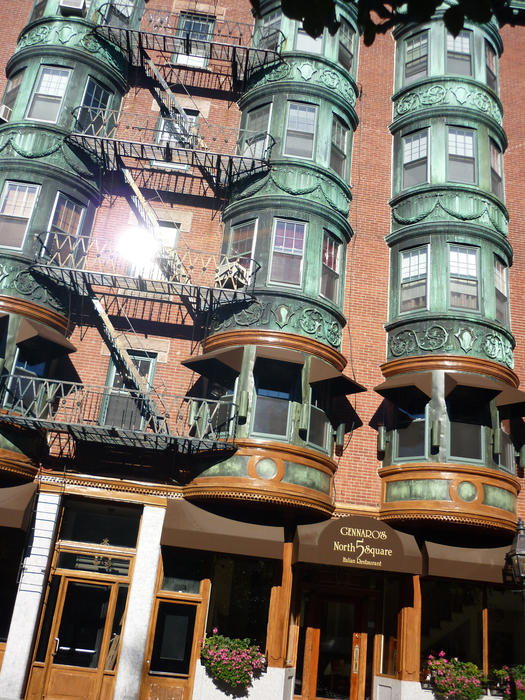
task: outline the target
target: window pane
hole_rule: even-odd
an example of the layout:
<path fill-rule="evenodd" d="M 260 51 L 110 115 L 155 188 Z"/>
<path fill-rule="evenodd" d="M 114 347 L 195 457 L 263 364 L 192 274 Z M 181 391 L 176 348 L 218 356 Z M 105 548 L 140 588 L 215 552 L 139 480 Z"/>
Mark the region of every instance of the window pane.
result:
<path fill-rule="evenodd" d="M 47 67 L 42 69 L 35 87 L 30 107 L 28 113 L 28 118 L 36 119 L 46 121 L 55 122 L 57 118 L 62 99 L 66 89 L 69 77 L 70 71 L 63 69 Z"/>
<path fill-rule="evenodd" d="M 456 38 L 449 34 L 447 36 L 447 72 L 470 76 L 472 72 L 470 47 L 471 43 L 471 32 L 463 29 Z"/>
<path fill-rule="evenodd" d="M 84 502 L 70 501 L 65 507 L 60 535 L 61 539 L 74 541 L 125 547 L 135 547 L 137 538 L 141 512 L 142 508 Z"/>
<path fill-rule="evenodd" d="M 245 258 L 245 260 L 240 260 L 241 264 L 249 265 L 250 261 L 246 259 L 252 257 L 255 228 L 255 222 L 253 221 L 248 223 L 237 226 L 232 229 L 229 256 L 231 258 Z"/>
<path fill-rule="evenodd" d="M 496 57 L 496 53 L 489 42 L 485 40 L 486 66 L 486 80 L 487 86 L 497 92 L 497 76 Z"/>
<path fill-rule="evenodd" d="M 450 306 L 458 308 L 462 308 L 478 310 L 478 273 L 477 250 L 464 246 L 451 245 L 449 251 L 450 291 Z"/>
<path fill-rule="evenodd" d="M 406 41 L 405 70 L 405 83 L 409 83 L 414 81 L 427 75 L 428 53 L 428 32 L 422 32 Z"/>
<path fill-rule="evenodd" d="M 51 229 L 54 232 L 58 232 L 76 236 L 80 227 L 82 215 L 85 208 L 66 198 L 63 194 L 59 194 L 53 217 Z"/>
<path fill-rule="evenodd" d="M 269 434 L 282 435 L 287 435 L 288 414 L 291 402 L 299 400 L 300 392 L 301 365 L 270 360 L 265 358 L 258 358 L 255 363 L 254 372 L 256 395 L 256 403 L 253 427 L 253 431 Z"/>
<path fill-rule="evenodd" d="M 330 163 L 330 167 L 344 179 L 346 167 L 346 146 L 348 129 L 345 126 L 335 115 L 332 121 L 332 137 Z"/>
<path fill-rule="evenodd" d="M 20 71 L 8 81 L 4 95 L 2 103 L 7 106 L 11 109 L 13 109 L 19 90 L 23 77 L 25 69 Z"/>
<path fill-rule="evenodd" d="M 253 431 L 257 433 L 261 433 L 286 436 L 287 432 L 287 428 L 289 407 L 289 402 L 279 398 L 274 398 L 260 395 L 262 396 L 257 396 L 255 415 L 253 425 Z"/>
<path fill-rule="evenodd" d="M 496 319 L 505 325 L 508 321 L 508 280 L 507 282 L 508 269 L 499 258 L 495 257 L 494 271 L 495 281 L 496 314 Z"/>
<path fill-rule="evenodd" d="M 404 165 L 403 172 L 403 188 L 410 187 L 427 181 L 427 131 L 422 131 L 408 136 L 403 139 L 403 161 Z"/>
<path fill-rule="evenodd" d="M 325 234 L 323 240 L 321 280 L 321 294 L 329 299 L 333 301 L 337 301 L 339 289 L 339 261 L 340 245 L 332 237 Z"/>
<path fill-rule="evenodd" d="M 159 605 L 151 664 L 151 673 L 188 674 L 191 655 L 191 650 L 193 639 L 193 631 L 197 606 L 162 601 Z"/>
<path fill-rule="evenodd" d="M 306 158 L 311 158 L 313 153 L 313 148 L 316 112 L 316 107 L 310 105 L 297 103 L 290 103 L 289 108 L 287 127 L 285 146 L 285 153 L 289 155 L 294 155 Z"/>
<path fill-rule="evenodd" d="M 305 224 L 301 223 L 283 220 L 276 220 L 271 269 L 271 281 L 293 284 L 300 284 L 302 275 L 302 261 L 304 245 L 305 229 Z"/>
<path fill-rule="evenodd" d="M 525 625 L 516 622 L 523 619 L 524 614 L 522 597 L 517 591 L 488 588 L 487 595 L 488 619 L 488 636 L 489 664 L 491 668 L 501 668 L 506 665 L 511 666 L 522 664 L 525 658 Z M 518 697 L 524 692 L 518 693 Z"/>
<path fill-rule="evenodd" d="M 501 197 L 503 196 L 502 174 L 501 151 L 500 150 L 492 139 L 490 141 L 490 153 L 491 175 L 491 190 L 496 196 Z"/>
<path fill-rule="evenodd" d="M 448 134 L 448 179 L 452 181 L 470 183 L 476 182 L 475 158 L 474 149 L 474 135 L 471 130 L 467 130 L 455 128 L 450 128 Z"/>
<path fill-rule="evenodd" d="M 16 247 L 21 247 L 23 242 L 29 219 L 30 219 L 39 189 L 38 185 L 31 185 L 13 182 L 5 182 L 0 209 L 0 244 L 5 246 Z"/>
<path fill-rule="evenodd" d="M 112 94 L 90 78 L 87 83 L 81 109 L 79 111 L 77 127 L 80 131 L 94 135 L 101 133 L 105 122 L 107 109 Z"/>
<path fill-rule="evenodd" d="M 351 71 L 353 63 L 353 49 L 355 33 L 351 27 L 345 20 L 341 20 L 341 24 L 339 30 L 339 44 L 338 61 L 346 70 Z"/>
<path fill-rule="evenodd" d="M 453 390 L 446 400 L 450 426 L 450 442 L 448 451 L 451 458 L 481 460 L 483 456 L 482 442 L 484 432 L 483 428 L 491 426 L 491 421 L 488 392 L 480 389 L 460 386 Z"/>
<path fill-rule="evenodd" d="M 326 448 L 328 426 L 330 425 L 327 415 L 323 409 L 312 405 L 310 408 L 310 416 L 308 437 L 308 441 L 322 448 Z"/>
<path fill-rule="evenodd" d="M 264 157 L 267 144 L 267 136 L 270 114 L 271 105 L 264 105 L 264 106 L 253 110 L 247 114 L 246 129 L 242 149 L 242 155 L 246 155 L 250 157 L 259 158 Z"/>
<path fill-rule="evenodd" d="M 424 413 L 411 415 L 398 408 L 396 419 L 397 449 L 396 457 L 400 459 L 406 459 L 425 456 L 425 417 Z"/>
<path fill-rule="evenodd" d="M 322 44 L 323 40 L 322 36 L 315 38 L 312 37 L 306 32 L 302 29 L 299 29 L 297 33 L 296 50 L 310 53 L 315 54 L 321 54 L 322 50 Z"/>

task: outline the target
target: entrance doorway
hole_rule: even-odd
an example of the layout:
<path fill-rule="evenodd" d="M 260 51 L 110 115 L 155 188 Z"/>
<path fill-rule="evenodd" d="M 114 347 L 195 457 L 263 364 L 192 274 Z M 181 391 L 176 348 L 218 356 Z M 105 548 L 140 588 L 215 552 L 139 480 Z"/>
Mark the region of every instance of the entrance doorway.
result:
<path fill-rule="evenodd" d="M 372 660 L 372 649 L 369 643 L 369 634 L 374 632 L 375 620 L 370 618 L 368 600 L 330 594 L 324 595 L 310 594 L 303 596 L 300 613 L 295 686 L 295 698 L 303 700 L 363 700 L 370 697 L 369 686 L 371 680 Z"/>
<path fill-rule="evenodd" d="M 120 639 L 121 628 L 127 597 L 128 585 L 109 581 L 105 582 L 66 576 L 54 576 L 51 582 L 47 604 L 26 697 L 27 699 L 64 700 L 80 700 L 111 697 L 114 670 Z"/>

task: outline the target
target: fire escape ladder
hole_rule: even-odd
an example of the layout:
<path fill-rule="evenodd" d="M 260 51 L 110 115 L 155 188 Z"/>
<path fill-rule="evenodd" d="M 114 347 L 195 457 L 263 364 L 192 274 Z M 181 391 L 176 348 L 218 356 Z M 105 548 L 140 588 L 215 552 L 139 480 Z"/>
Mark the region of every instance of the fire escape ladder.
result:
<path fill-rule="evenodd" d="M 91 289 L 89 298 L 96 315 L 97 325 L 115 363 L 125 382 L 132 384 L 137 394 L 137 403 L 154 432 L 167 433 L 169 432 L 165 417 L 150 396 L 150 389 L 143 379 L 132 361 L 122 338 L 117 332 L 101 303 Z"/>

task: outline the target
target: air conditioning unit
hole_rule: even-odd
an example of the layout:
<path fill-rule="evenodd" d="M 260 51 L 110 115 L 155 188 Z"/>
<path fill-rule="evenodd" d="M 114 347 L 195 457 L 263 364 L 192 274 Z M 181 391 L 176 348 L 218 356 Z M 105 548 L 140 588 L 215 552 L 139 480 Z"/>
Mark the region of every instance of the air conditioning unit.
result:
<path fill-rule="evenodd" d="M 80 16 L 84 17 L 86 13 L 86 0 L 60 0 L 59 5 L 60 11 L 62 15 L 73 15 Z"/>
<path fill-rule="evenodd" d="M 12 110 L 13 109 L 4 104 L 0 104 L 0 122 L 4 123 L 9 121 L 11 116 Z"/>

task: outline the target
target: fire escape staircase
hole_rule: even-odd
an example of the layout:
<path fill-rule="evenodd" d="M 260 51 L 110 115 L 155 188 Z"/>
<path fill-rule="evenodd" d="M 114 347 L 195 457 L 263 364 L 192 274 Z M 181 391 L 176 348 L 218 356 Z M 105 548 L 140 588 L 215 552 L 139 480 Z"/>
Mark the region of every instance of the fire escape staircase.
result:
<path fill-rule="evenodd" d="M 244 81 L 250 71 L 281 59 L 278 50 L 251 47 L 252 33 L 245 25 L 216 20 L 213 32 L 196 40 L 188 33 L 179 29 L 180 15 L 168 12 L 148 11 L 144 28 L 136 29 L 107 23 L 108 11 L 116 3 L 106 3 L 98 12 L 99 23 L 92 31 L 121 48 L 127 55 L 131 65 L 141 69 L 153 84 L 153 92 L 160 107 L 165 126 L 164 132 L 156 122 L 153 126 L 151 116 L 121 114 L 109 110 L 83 106 L 77 107 L 73 112 L 76 122 L 73 132 L 67 138 L 72 144 L 89 153 L 97 165 L 105 172 L 118 170 L 121 159 L 131 159 L 141 169 L 168 169 L 173 167 L 179 176 L 186 170 L 197 171 L 207 182 L 217 197 L 225 197 L 238 178 L 268 172 L 273 140 L 269 134 L 248 133 L 208 124 L 189 127 L 187 117 L 150 54 L 172 54 L 182 51 L 188 56 L 195 52 L 211 61 L 225 61 L 231 63 L 234 79 L 241 73 Z"/>

